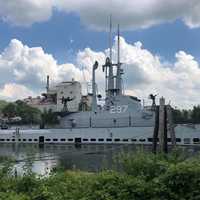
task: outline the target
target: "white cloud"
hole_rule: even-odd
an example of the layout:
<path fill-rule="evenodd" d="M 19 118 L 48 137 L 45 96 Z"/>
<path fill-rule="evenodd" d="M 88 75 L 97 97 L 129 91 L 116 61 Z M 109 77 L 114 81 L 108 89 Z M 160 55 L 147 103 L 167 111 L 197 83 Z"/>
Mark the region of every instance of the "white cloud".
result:
<path fill-rule="evenodd" d="M 42 22 L 46 21 L 51 17 L 53 8 L 53 1 L 55 0 L 0 0 L 0 15 L 3 20 L 11 23 L 16 25 L 27 26 L 28 26 L 36 22 Z"/>
<path fill-rule="evenodd" d="M 70 63 L 67 63 L 62 65 L 58 65 L 56 60 L 54 59 L 52 55 L 45 53 L 41 47 L 33 47 L 31 48 L 25 45 L 20 41 L 16 39 L 13 39 L 8 46 L 0 55 L 0 87 L 4 87 L 3 93 L 5 97 L 6 94 L 9 98 L 8 92 L 12 90 L 9 89 L 7 93 L 4 92 L 9 88 L 7 87 L 5 87 L 11 81 L 18 85 L 12 85 L 12 88 L 19 85 L 25 86 L 29 89 L 36 92 L 41 91 L 41 89 L 45 88 L 46 78 L 47 75 L 50 75 L 52 85 L 56 82 L 60 82 L 64 80 L 68 80 L 74 78 L 81 81 L 82 75 L 81 70 Z M 12 96 L 16 97 L 16 95 L 10 95 Z M 11 87 L 9 84 L 10 89 Z"/>
<path fill-rule="evenodd" d="M 133 45 L 127 44 L 125 40 L 121 37 L 122 53 L 122 62 L 127 64 L 124 65 L 124 69 L 126 73 L 124 79 L 125 84 L 130 92 L 133 91 L 133 94 L 135 94 L 141 98 L 146 98 L 148 94 L 152 93 L 157 93 L 161 96 L 164 96 L 169 102 L 171 100 L 172 103 L 181 107 L 190 107 L 194 104 L 199 104 L 200 95 L 198 95 L 198 91 L 200 87 L 200 82 L 199 78 L 200 74 L 200 67 L 198 62 L 190 55 L 182 51 L 177 52 L 175 56 L 176 60 L 175 63 L 170 64 L 161 62 L 159 57 L 153 54 L 147 50 L 143 49 L 141 45 L 137 43 Z"/>
<path fill-rule="evenodd" d="M 67 63 L 62 65 L 58 65 L 56 60 L 54 59 L 52 55 L 45 53 L 41 47 L 36 47 L 30 48 L 27 46 L 22 44 L 22 42 L 16 39 L 12 39 L 8 47 L 0 55 L 0 69 L 4 73 L 6 73 L 4 77 L 8 76 L 8 79 L 12 78 L 17 82 L 23 84 L 27 83 L 28 84 L 37 86 L 43 84 L 45 80 L 46 75 L 50 75 L 53 79 L 54 82 L 62 81 L 65 75 L 68 79 L 71 76 L 75 76 L 80 77 L 80 70 L 70 63 Z M 9 70 L 9 74 L 7 73 Z"/>
<path fill-rule="evenodd" d="M 182 51 L 177 52 L 175 56 L 176 60 L 174 63 L 161 62 L 159 56 L 153 54 L 149 51 L 143 48 L 141 42 L 137 42 L 134 44 L 128 44 L 125 39 L 121 37 L 121 60 L 124 64 L 123 66 L 125 73 L 123 78 L 127 94 L 135 95 L 142 99 L 146 99 L 150 93 L 158 94 L 165 97 L 167 102 L 171 101 L 172 105 L 182 107 L 191 107 L 196 104 L 200 104 L 199 103 L 200 96 L 198 92 L 200 88 L 200 67 L 198 62 L 194 58 L 194 57 Z M 81 55 L 87 55 L 86 58 L 83 56 L 81 58 L 85 66 L 91 66 L 96 58 L 101 64 L 105 61 L 105 57 L 101 56 L 101 52 L 94 52 L 91 50 L 86 49 L 85 51 L 81 52 Z M 97 82 L 101 90 L 104 86 L 104 76 L 100 68 L 100 71 L 97 71 Z M 117 41 L 115 38 L 115 43 L 113 47 L 113 56 L 116 61 L 117 51 L 116 53 L 117 45 Z M 89 67 L 87 71 L 90 71 Z"/>
<path fill-rule="evenodd" d="M 56 1 L 56 6 L 61 10 L 68 12 L 74 12 L 79 13 L 83 22 L 87 24 L 91 27 L 99 29 L 108 27 L 106 22 L 110 14 L 112 14 L 114 22 L 119 23 L 126 29 L 144 28 L 165 22 L 170 22 L 177 19 L 182 19 L 188 26 L 193 27 L 199 26 L 200 22 L 200 15 L 198 11 L 200 4 L 199 0 L 175 0 L 137 0 L 133 1 L 127 0 L 100 0 L 102 1 L 94 0 L 78 0 L 72 3 L 68 0 L 64 0 L 62 1 Z"/>
<path fill-rule="evenodd" d="M 13 100 L 27 98 L 29 96 L 34 96 L 37 94 L 33 92 L 23 85 L 12 83 L 8 83 L 7 85 L 6 83 L 2 89 L 0 89 L 0 95 L 1 99 L 9 100 Z"/>
<path fill-rule="evenodd" d="M 0 16 L 3 20 L 16 25 L 28 26 L 36 22 L 43 22 L 48 20 L 51 18 L 54 9 L 69 13 L 73 12 L 79 15 L 83 23 L 90 27 L 98 29 L 104 29 L 108 27 L 107 21 L 110 14 L 113 16 L 113 21 L 120 24 L 125 29 L 145 28 L 154 25 L 166 22 L 171 22 L 175 20 L 180 19 L 188 26 L 192 28 L 200 26 L 200 0 L 133 0 L 135 1 L 127 0 L 77 0 L 73 1 L 69 0 L 0 0 Z"/>
<path fill-rule="evenodd" d="M 99 90 L 103 92 L 105 80 L 104 81 L 105 76 L 102 70 L 102 64 L 104 64 L 108 50 L 101 52 L 96 52 L 88 48 L 78 52 L 76 59 L 76 66 L 71 63 L 66 63 L 59 65 L 53 56 L 44 52 L 44 50 L 40 47 L 29 47 L 25 45 L 19 40 L 13 39 L 5 50 L 0 55 L 0 96 L 14 99 L 24 96 L 37 95 L 45 89 L 46 75 L 50 75 L 51 83 L 69 80 L 73 78 L 82 82 L 91 80 L 92 67 L 96 59 L 99 63 L 99 67 L 96 75 Z M 124 38 L 121 37 L 121 59 L 125 73 L 124 77 L 124 83 L 127 93 L 135 95 L 141 98 L 147 98 L 150 93 L 157 93 L 161 96 L 166 97 L 167 101 L 171 100 L 172 104 L 181 107 L 190 107 L 195 104 L 199 104 L 200 94 L 199 96 L 200 82 L 200 66 L 193 56 L 182 51 L 176 52 L 175 57 L 176 61 L 173 63 L 163 62 L 158 56 L 153 54 L 142 46 L 142 42 L 137 42 L 133 44 L 127 43 Z M 113 57 L 115 61 L 116 59 L 117 42 L 115 38 L 115 42 L 113 48 Z"/>

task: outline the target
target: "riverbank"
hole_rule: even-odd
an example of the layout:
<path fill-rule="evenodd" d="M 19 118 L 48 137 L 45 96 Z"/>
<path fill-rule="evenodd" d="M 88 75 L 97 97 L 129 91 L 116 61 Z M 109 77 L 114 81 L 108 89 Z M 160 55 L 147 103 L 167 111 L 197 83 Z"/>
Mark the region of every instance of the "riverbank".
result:
<path fill-rule="evenodd" d="M 187 158 L 182 154 L 174 152 L 168 155 L 156 155 L 146 152 L 144 153 L 140 152 L 136 154 L 126 154 L 120 155 L 120 159 L 117 159 L 116 167 L 111 170 L 106 170 L 106 169 L 96 173 L 92 173 L 74 170 L 75 171 L 66 171 L 61 169 L 53 170 L 49 176 L 37 176 L 29 170 L 26 170 L 24 176 L 12 176 L 11 177 L 7 159 L 6 166 L 0 170 L 0 199 L 25 200 L 54 200 L 73 199 L 102 200 L 106 199 L 113 200 L 127 200 L 134 199 L 138 200 L 157 199 L 193 199 L 199 199 L 200 173 L 200 164 L 198 155 L 192 158 Z"/>

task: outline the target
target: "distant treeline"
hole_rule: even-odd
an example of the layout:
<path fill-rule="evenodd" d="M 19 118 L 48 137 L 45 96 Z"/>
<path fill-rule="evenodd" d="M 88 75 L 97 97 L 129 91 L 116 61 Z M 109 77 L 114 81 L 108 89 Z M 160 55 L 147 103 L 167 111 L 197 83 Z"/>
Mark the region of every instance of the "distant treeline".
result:
<path fill-rule="evenodd" d="M 19 122 L 15 122 L 18 124 L 24 124 L 22 125 L 29 124 L 42 124 L 44 127 L 44 124 L 48 124 L 50 125 L 58 123 L 57 116 L 57 115 L 50 110 L 48 111 L 41 112 L 39 109 L 31 107 L 24 102 L 20 100 L 15 101 L 17 102 L 13 102 L 7 103 L 9 102 L 0 101 L 0 111 L 3 118 L 8 118 L 8 121 L 10 118 L 17 117 L 21 117 L 21 121 Z"/>
<path fill-rule="evenodd" d="M 192 123 L 197 124 L 195 123 L 200 123 L 200 105 L 196 106 L 192 107 L 194 108 L 188 110 L 184 109 L 180 110 L 181 109 L 173 109 L 173 117 L 174 123 Z"/>

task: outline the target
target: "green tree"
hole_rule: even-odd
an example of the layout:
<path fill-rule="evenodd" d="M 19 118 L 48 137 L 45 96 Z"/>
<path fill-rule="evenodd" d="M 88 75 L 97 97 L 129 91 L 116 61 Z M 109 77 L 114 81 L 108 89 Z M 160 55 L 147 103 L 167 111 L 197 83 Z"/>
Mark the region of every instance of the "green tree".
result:
<path fill-rule="evenodd" d="M 59 122 L 57 116 L 57 114 L 53 112 L 52 111 L 51 109 L 47 110 L 49 111 L 45 110 L 44 111 L 41 115 L 43 125 L 44 124 L 53 125 L 58 123 Z"/>
<path fill-rule="evenodd" d="M 174 111 L 172 111 L 174 123 L 182 123 L 182 114 L 181 110 L 180 110 L 176 108 L 174 109 L 172 110 Z"/>
<path fill-rule="evenodd" d="M 4 107 L 6 107 L 8 104 L 8 102 L 3 100 L 0 100 L 0 111 L 2 111 Z"/>
<path fill-rule="evenodd" d="M 200 105 L 196 106 L 194 106 L 192 112 L 191 116 L 193 124 L 194 123 L 200 123 Z"/>
<path fill-rule="evenodd" d="M 41 113 L 38 109 L 31 107 L 22 101 L 19 100 L 15 102 L 16 104 L 16 112 L 18 117 L 19 115 L 22 119 L 22 123 L 27 124 L 31 123 L 36 124 L 38 124 L 40 121 L 40 117 Z"/>
<path fill-rule="evenodd" d="M 3 108 L 2 112 L 4 115 L 5 116 L 9 118 L 17 116 L 16 115 L 16 105 L 13 103 L 9 103 L 8 105 Z"/>
<path fill-rule="evenodd" d="M 22 118 L 22 119 L 21 123 L 24 124 L 31 124 L 29 123 L 38 124 L 40 122 L 40 118 L 41 112 L 37 109 L 29 106 L 25 103 L 22 101 L 19 100 L 14 103 L 10 103 L 4 107 L 2 111 L 3 115 L 9 118 L 15 117 L 17 116 Z"/>

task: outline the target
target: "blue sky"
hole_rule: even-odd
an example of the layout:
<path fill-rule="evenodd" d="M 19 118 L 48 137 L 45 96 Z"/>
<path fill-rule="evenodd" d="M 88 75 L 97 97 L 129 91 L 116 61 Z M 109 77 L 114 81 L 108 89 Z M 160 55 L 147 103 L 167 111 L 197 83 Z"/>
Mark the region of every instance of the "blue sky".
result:
<path fill-rule="evenodd" d="M 91 69 L 94 62 L 97 59 L 101 65 L 105 62 L 105 51 L 108 47 L 108 27 L 109 15 L 112 14 L 113 22 L 115 28 L 118 22 L 121 27 L 121 54 L 125 70 L 124 81 L 127 93 L 141 98 L 145 98 L 151 93 L 157 93 L 181 107 L 192 107 L 193 105 L 200 104 L 200 97 L 199 93 L 200 85 L 200 0 L 134 0 L 75 0 L 77 1 L 65 0 L 0 0 L 0 98 L 15 100 L 19 98 L 23 98 L 30 95 L 35 96 L 40 94 L 44 89 L 46 75 L 50 75 L 53 84 L 73 78 L 82 82 L 85 81 L 82 77 L 84 72 L 86 81 L 91 81 Z M 97 73 L 99 88 L 103 92 L 104 77 L 100 68 Z M 116 52 L 116 45 L 113 33 L 113 51 Z"/>
<path fill-rule="evenodd" d="M 74 14 L 69 14 L 54 11 L 52 18 L 49 21 L 41 23 L 36 23 L 29 27 L 17 26 L 1 21 L 0 22 L 0 51 L 2 51 L 9 43 L 11 39 L 15 38 L 21 41 L 25 44 L 31 47 L 40 46 L 48 53 L 50 53 L 56 58 L 59 63 L 70 62 L 74 62 L 74 58 L 76 55 L 77 51 L 82 50 L 87 47 L 89 47 L 97 51 L 101 51 L 108 47 L 108 33 L 104 31 L 93 30 L 84 25 L 80 20 L 80 17 Z M 193 55 L 198 61 L 200 58 L 200 28 L 190 29 L 180 20 L 176 20 L 172 22 L 153 26 L 149 28 L 129 31 L 122 31 L 122 36 L 130 43 L 141 41 L 146 49 L 156 54 L 169 61 L 174 61 L 174 56 L 177 51 L 183 50 Z"/>

